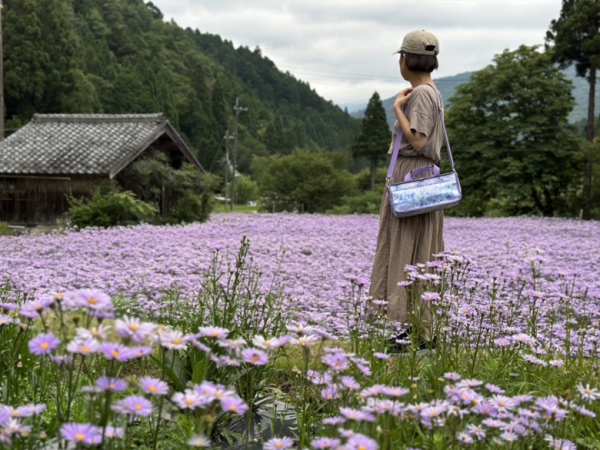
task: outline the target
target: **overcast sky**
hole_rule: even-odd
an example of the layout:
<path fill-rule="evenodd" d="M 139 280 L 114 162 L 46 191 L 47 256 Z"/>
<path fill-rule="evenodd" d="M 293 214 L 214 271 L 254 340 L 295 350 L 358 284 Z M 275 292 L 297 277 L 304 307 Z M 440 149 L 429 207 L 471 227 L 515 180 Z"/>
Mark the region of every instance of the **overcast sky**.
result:
<path fill-rule="evenodd" d="M 514 49 L 523 44 L 529 45 L 542 44 L 551 20 L 559 16 L 562 0 L 153 0 L 168 20 L 173 19 L 181 26 L 215 34 L 232 41 L 237 46 L 260 47 L 264 55 L 273 60 L 278 67 L 309 83 L 321 96 L 353 111 L 365 105 L 372 93 L 377 90 L 384 99 L 390 97 L 409 85 L 399 76 L 398 55 L 391 56 L 400 46 L 405 34 L 415 29 L 424 29 L 435 34 L 440 42 L 439 70 L 433 73 L 434 79 L 482 68 L 491 62 L 494 55 L 506 49 Z"/>

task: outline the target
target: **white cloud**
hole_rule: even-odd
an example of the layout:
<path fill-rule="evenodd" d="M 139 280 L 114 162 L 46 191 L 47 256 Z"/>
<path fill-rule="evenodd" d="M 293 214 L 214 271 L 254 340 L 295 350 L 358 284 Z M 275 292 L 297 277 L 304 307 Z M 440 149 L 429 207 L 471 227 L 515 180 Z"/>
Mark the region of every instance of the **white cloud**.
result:
<path fill-rule="evenodd" d="M 352 110 L 365 103 L 375 89 L 386 99 L 407 85 L 399 74 L 397 56 L 390 55 L 400 47 L 404 35 L 414 29 L 426 29 L 434 33 L 440 41 L 439 70 L 433 74 L 435 78 L 482 68 L 491 62 L 494 55 L 523 44 L 530 45 L 543 44 L 545 33 L 552 19 L 559 16 L 561 5 L 560 0 L 260 0 L 153 0 L 168 20 L 172 18 L 181 26 L 219 35 L 235 44 L 253 48 L 257 46 L 281 69 L 292 73 L 298 78 L 309 82 L 320 95 Z"/>

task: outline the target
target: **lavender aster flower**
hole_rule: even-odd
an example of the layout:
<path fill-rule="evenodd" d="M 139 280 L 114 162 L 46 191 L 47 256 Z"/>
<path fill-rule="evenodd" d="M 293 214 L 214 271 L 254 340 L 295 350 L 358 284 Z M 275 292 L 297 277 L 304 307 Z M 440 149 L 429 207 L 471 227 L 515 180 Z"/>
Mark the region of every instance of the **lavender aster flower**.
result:
<path fill-rule="evenodd" d="M 41 334 L 30 340 L 28 344 L 29 350 L 32 354 L 37 355 L 46 355 L 50 353 L 60 345 L 61 341 L 52 333 L 44 333 L 46 334 Z"/>
<path fill-rule="evenodd" d="M 356 434 L 349 438 L 345 446 L 346 450 L 377 450 L 378 448 L 376 441 L 361 434 Z"/>
<path fill-rule="evenodd" d="M 210 439 L 203 435 L 195 435 L 197 436 L 192 436 L 187 442 L 188 445 L 193 447 L 204 448 L 210 447 L 212 445 Z"/>
<path fill-rule="evenodd" d="M 340 446 L 341 442 L 340 439 L 326 437 L 322 437 L 314 440 L 312 442 L 313 449 L 317 450 L 330 449 L 334 449 Z"/>
<path fill-rule="evenodd" d="M 264 351 L 252 348 L 248 348 L 242 351 L 242 356 L 245 362 L 249 363 L 253 365 L 266 365 L 269 361 L 269 357 Z"/>
<path fill-rule="evenodd" d="M 225 397 L 221 399 L 221 405 L 224 411 L 228 412 L 232 412 L 239 415 L 244 414 L 248 411 L 248 407 L 241 399 L 233 397 Z"/>
<path fill-rule="evenodd" d="M 106 391 L 115 392 L 121 392 L 127 388 L 127 384 L 125 380 L 106 377 L 104 376 L 98 379 L 97 379 L 95 384 L 100 388 Z"/>
<path fill-rule="evenodd" d="M 281 438 L 275 438 L 271 439 L 264 444 L 263 449 L 266 450 L 278 450 L 287 449 L 293 446 L 295 442 L 291 438 L 287 437 Z"/>
<path fill-rule="evenodd" d="M 159 396 L 162 395 L 167 395 L 169 390 L 167 383 L 161 380 L 152 378 L 146 376 L 139 379 L 139 384 L 141 389 L 147 394 Z"/>
<path fill-rule="evenodd" d="M 65 440 L 79 444 L 86 445 L 96 445 L 101 443 L 102 437 L 99 429 L 95 426 L 90 424 L 72 423 L 65 423 L 59 431 Z"/>
<path fill-rule="evenodd" d="M 152 413 L 153 409 L 152 403 L 145 398 L 140 396 L 133 395 L 126 398 L 115 403 L 112 408 L 115 412 L 123 414 L 131 415 L 144 416 L 144 417 L 148 416 Z"/>
<path fill-rule="evenodd" d="M 112 300 L 108 295 L 100 291 L 92 289 L 85 289 L 75 293 L 76 304 L 82 307 L 85 307 L 94 310 L 104 310 L 113 308 Z"/>

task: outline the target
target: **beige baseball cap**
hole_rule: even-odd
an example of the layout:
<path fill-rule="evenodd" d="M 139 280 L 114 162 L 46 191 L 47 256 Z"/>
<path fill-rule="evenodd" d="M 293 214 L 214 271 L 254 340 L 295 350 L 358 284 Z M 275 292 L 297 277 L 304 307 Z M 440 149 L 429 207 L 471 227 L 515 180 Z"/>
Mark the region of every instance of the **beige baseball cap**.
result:
<path fill-rule="evenodd" d="M 395 54 L 402 51 L 413 54 L 436 56 L 439 52 L 439 41 L 433 34 L 424 30 L 413 30 L 405 36 L 400 49 L 393 54 Z"/>

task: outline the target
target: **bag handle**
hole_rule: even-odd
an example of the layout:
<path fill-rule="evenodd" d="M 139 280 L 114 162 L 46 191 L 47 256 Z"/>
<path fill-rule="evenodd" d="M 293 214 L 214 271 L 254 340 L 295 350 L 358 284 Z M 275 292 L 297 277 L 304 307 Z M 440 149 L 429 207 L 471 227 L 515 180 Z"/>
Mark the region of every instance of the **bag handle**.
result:
<path fill-rule="evenodd" d="M 403 133 L 402 129 L 399 126 L 399 129 L 394 147 L 392 158 L 388 172 L 387 177 L 388 185 L 391 180 L 393 173 L 397 160 L 402 139 Z M 431 84 L 425 83 L 429 86 L 436 92 L 436 96 L 437 100 L 439 113 L 443 128 L 451 165 L 453 172 L 456 172 L 449 142 L 444 120 L 442 112 L 442 108 L 440 99 L 439 94 L 435 88 Z M 406 115 L 408 111 L 408 101 L 404 110 L 404 114 Z"/>

